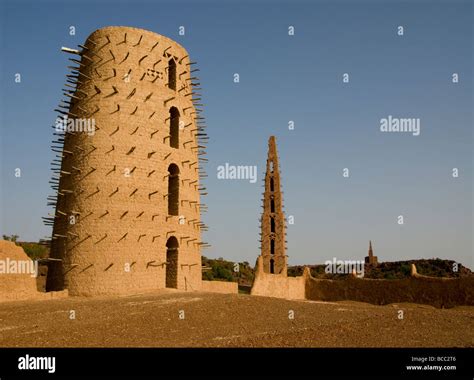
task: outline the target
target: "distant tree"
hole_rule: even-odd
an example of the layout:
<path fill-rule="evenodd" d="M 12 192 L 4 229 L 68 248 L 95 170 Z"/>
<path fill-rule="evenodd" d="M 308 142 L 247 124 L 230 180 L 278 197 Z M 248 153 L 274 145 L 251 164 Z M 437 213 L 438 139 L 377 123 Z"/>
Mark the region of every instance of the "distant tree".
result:
<path fill-rule="evenodd" d="M 222 279 L 228 281 L 233 281 L 233 275 L 231 271 L 224 267 L 220 266 L 213 266 L 213 274 L 215 278 Z"/>
<path fill-rule="evenodd" d="M 20 245 L 28 256 L 30 258 L 33 260 L 44 258 L 49 256 L 49 251 L 47 247 L 38 243 L 22 243 L 18 244 Z"/>
<path fill-rule="evenodd" d="M 213 281 L 214 279 L 213 273 L 210 271 L 204 271 L 203 274 L 202 279 L 208 281 Z"/>
<path fill-rule="evenodd" d="M 2 235 L 4 240 L 9 241 L 16 243 L 19 237 L 18 235 Z"/>
<path fill-rule="evenodd" d="M 411 265 L 408 263 L 402 263 L 400 267 L 400 271 L 404 277 L 409 277 L 411 274 Z"/>

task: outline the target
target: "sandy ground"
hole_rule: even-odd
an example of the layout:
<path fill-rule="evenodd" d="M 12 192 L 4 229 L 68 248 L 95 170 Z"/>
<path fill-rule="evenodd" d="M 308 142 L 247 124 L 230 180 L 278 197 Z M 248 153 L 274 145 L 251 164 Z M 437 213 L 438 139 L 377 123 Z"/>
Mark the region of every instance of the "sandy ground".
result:
<path fill-rule="evenodd" d="M 445 347 L 474 347 L 474 307 L 458 307 L 451 309 L 437 309 L 427 305 L 405 304 L 378 306 L 356 302 L 336 302 L 293 301 L 245 295 L 229 295 L 205 293 L 185 293 L 169 290 L 159 292 L 123 297 L 80 298 L 76 297 L 55 300 L 0 303 L 0 347 L 7 347 L 230 347 Z M 399 319 L 399 310 L 403 310 L 403 319 Z M 76 319 L 70 319 L 72 309 Z"/>

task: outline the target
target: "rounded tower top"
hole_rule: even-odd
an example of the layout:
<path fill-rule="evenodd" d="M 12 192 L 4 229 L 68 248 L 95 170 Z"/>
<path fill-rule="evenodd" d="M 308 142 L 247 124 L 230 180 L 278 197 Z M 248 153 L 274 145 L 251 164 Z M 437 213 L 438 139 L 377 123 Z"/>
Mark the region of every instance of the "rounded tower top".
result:
<path fill-rule="evenodd" d="M 180 44 L 174 40 L 170 38 L 152 31 L 140 28 L 125 26 L 108 26 L 97 29 L 88 36 L 86 40 L 93 40 L 100 37 L 104 35 L 111 34 L 126 33 L 130 35 L 130 36 L 140 34 L 145 37 L 152 38 L 158 38 L 165 41 L 170 44 L 173 44 L 175 48 L 182 50 L 183 55 L 187 55 L 186 49 Z"/>

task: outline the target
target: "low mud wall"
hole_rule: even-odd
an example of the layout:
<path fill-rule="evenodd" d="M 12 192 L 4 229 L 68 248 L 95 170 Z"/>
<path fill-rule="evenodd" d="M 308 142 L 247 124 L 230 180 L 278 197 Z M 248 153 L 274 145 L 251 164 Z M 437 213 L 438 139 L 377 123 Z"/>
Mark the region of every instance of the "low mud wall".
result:
<path fill-rule="evenodd" d="M 207 281 L 203 280 L 201 290 L 205 292 L 224 293 L 238 294 L 238 284 L 237 282 L 215 281 Z"/>
<path fill-rule="evenodd" d="M 263 267 L 261 261 L 261 257 L 259 257 L 257 263 L 255 277 L 251 291 L 251 295 L 264 296 L 289 299 L 305 299 L 305 276 L 295 277 L 287 277 L 286 275 L 278 274 L 271 274 L 263 272 Z"/>
<path fill-rule="evenodd" d="M 39 266 L 34 263 L 26 254 L 22 248 L 14 243 L 9 241 L 0 240 L 0 302 L 30 300 L 38 300 L 64 298 L 68 296 L 68 291 L 52 292 L 47 293 L 38 291 L 37 286 L 37 277 L 39 270 Z"/>
<path fill-rule="evenodd" d="M 305 268 L 303 275 L 298 277 L 287 277 L 283 275 L 279 275 L 264 273 L 261 264 L 261 256 L 257 260 L 255 280 L 251 290 L 251 295 L 274 297 L 288 299 L 302 299 L 324 301 L 338 301 L 349 300 L 381 305 L 406 302 L 431 305 L 440 308 L 448 308 L 463 305 L 469 305 L 474 306 L 474 277 L 446 278 L 440 278 L 424 276 L 417 273 L 416 267 L 412 264 L 411 277 L 397 280 L 373 279 L 361 279 L 349 274 L 346 279 L 338 280 L 317 279 L 311 276 L 309 268 Z"/>
<path fill-rule="evenodd" d="M 306 298 L 310 300 L 333 301 L 350 300 L 382 305 L 386 304 L 406 302 L 432 305 L 439 308 L 448 308 L 460 305 L 474 305 L 474 277 L 450 278 L 437 278 L 415 275 L 410 278 L 395 280 L 361 279 L 349 276 L 346 280 L 322 280 L 307 276 L 305 294 Z"/>

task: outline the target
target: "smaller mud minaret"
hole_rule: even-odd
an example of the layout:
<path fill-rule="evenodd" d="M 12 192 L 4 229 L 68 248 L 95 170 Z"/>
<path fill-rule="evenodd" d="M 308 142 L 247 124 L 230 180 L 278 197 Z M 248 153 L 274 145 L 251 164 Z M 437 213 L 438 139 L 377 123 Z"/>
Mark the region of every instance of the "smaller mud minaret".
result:
<path fill-rule="evenodd" d="M 275 136 L 271 136 L 269 139 L 268 155 L 266 167 L 265 184 L 265 188 L 263 202 L 263 211 L 261 219 L 261 254 L 263 265 L 263 271 L 266 273 L 287 275 L 287 264 L 285 240 L 285 218 L 282 209 L 282 196 L 280 188 L 280 176 L 278 159 Z"/>
<path fill-rule="evenodd" d="M 377 265 L 378 264 L 378 260 L 377 256 L 374 256 L 373 253 L 372 245 L 371 241 L 369 241 L 369 245 L 368 256 L 365 257 L 365 264 L 373 265 Z"/>

